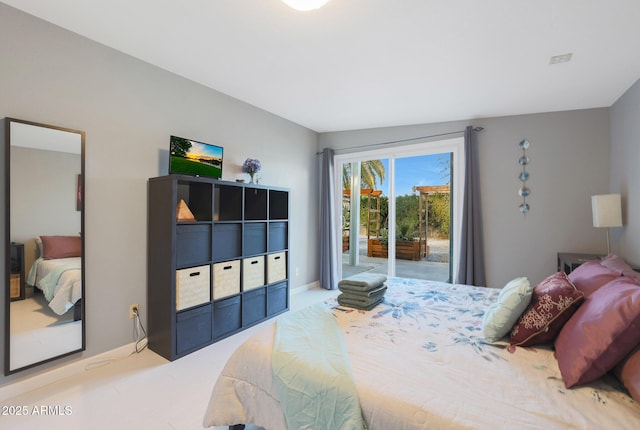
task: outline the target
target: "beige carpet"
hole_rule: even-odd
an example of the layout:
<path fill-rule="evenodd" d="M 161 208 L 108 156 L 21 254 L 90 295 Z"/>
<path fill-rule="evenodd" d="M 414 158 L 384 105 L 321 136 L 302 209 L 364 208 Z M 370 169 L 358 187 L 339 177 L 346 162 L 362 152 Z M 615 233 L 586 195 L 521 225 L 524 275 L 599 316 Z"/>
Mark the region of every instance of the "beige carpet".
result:
<path fill-rule="evenodd" d="M 11 302 L 10 307 L 11 318 L 10 343 L 10 356 L 11 368 L 15 369 L 72 351 L 80 349 L 82 345 L 82 321 L 73 321 L 73 308 L 61 316 L 55 314 L 48 306 L 42 294 L 36 294 L 28 298 Z"/>

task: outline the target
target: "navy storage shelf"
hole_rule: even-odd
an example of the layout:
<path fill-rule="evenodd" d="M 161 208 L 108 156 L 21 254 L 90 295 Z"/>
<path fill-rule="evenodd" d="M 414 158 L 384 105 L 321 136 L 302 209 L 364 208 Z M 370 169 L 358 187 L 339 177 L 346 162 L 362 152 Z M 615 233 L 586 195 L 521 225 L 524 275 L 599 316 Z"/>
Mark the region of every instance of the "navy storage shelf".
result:
<path fill-rule="evenodd" d="M 169 175 L 148 179 L 148 265 L 147 269 L 148 327 L 149 348 L 169 360 L 174 360 L 288 310 L 289 306 L 289 191 L 285 189 L 180 175 Z M 192 291 L 197 295 L 199 305 L 176 311 L 176 274 L 178 270 L 211 264 L 208 298 L 201 284 Z M 213 276 L 213 265 L 219 263 L 241 265 L 246 263 L 251 257 L 264 258 L 264 285 L 256 285 L 254 281 L 244 290 L 243 270 L 229 270 L 220 275 Z M 276 253 L 285 253 L 286 277 L 268 285 L 270 265 L 265 263 L 269 256 Z M 178 218 L 178 205 L 182 200 L 194 217 Z M 181 281 L 180 292 L 189 291 L 189 282 Z M 214 300 L 213 290 L 229 292 Z M 279 264 L 277 273 L 281 276 L 282 268 Z"/>

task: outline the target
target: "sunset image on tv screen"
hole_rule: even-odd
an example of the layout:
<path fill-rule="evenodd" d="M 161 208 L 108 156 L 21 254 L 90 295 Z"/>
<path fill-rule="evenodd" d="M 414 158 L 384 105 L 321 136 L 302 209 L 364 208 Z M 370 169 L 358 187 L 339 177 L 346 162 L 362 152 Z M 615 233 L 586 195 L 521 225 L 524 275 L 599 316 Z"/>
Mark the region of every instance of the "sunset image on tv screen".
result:
<path fill-rule="evenodd" d="M 170 147 L 170 165 L 169 172 L 173 173 L 216 178 L 220 178 L 222 173 L 223 148 L 218 146 L 204 143 L 175 136 L 171 136 Z"/>

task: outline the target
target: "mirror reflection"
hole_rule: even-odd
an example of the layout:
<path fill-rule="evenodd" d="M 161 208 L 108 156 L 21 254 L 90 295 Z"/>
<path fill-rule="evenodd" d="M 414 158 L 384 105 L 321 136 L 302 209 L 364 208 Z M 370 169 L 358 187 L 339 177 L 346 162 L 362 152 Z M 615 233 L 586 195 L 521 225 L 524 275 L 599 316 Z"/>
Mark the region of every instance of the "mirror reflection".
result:
<path fill-rule="evenodd" d="M 8 351 L 5 367 L 6 375 L 84 349 L 83 262 L 83 166 L 84 132 L 7 118 L 7 179 L 8 183 L 7 274 L 7 309 L 9 321 L 5 338 Z"/>

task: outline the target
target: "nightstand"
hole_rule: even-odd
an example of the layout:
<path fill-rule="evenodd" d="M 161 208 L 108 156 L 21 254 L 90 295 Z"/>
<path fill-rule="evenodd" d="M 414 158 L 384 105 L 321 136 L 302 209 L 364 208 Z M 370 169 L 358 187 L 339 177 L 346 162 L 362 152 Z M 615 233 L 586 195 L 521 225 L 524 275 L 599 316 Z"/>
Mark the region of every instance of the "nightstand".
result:
<path fill-rule="evenodd" d="M 601 259 L 607 255 L 601 254 L 570 253 L 561 252 L 557 253 L 558 271 L 563 271 L 568 274 L 576 268 L 582 264 L 588 261 Z"/>
<path fill-rule="evenodd" d="M 10 300 L 21 300 L 25 298 L 25 279 L 24 244 L 12 242 L 10 248 Z"/>

